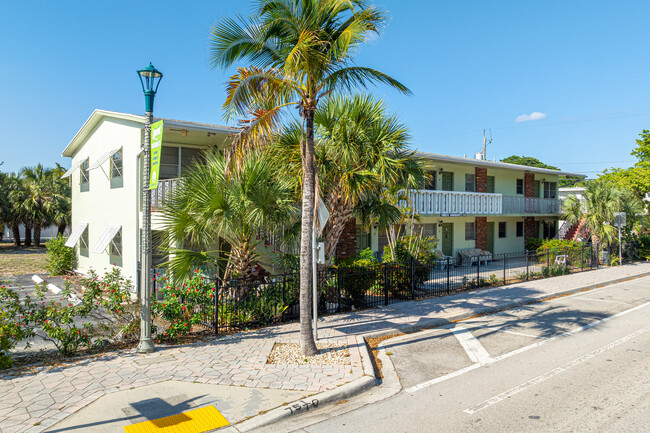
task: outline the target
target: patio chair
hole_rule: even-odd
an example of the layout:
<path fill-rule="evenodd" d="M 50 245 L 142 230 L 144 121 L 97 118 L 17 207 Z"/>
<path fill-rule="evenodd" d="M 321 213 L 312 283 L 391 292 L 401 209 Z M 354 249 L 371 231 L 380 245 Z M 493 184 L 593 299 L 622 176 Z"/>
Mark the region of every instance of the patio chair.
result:
<path fill-rule="evenodd" d="M 566 266 L 567 262 L 567 255 L 557 255 L 555 259 L 555 264 L 559 265 Z"/>

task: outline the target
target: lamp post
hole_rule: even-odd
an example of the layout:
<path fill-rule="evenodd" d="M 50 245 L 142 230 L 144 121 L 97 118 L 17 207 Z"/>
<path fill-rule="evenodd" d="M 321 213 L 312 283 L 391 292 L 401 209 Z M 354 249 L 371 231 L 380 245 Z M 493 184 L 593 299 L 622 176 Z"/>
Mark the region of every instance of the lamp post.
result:
<path fill-rule="evenodd" d="M 145 97 L 145 119 L 143 161 L 142 198 L 143 216 L 140 251 L 141 255 L 141 275 L 139 288 L 141 308 L 141 327 L 140 340 L 137 349 L 137 353 L 150 353 L 155 350 L 151 336 L 151 289 L 152 285 L 151 276 L 151 191 L 149 190 L 150 180 L 151 134 L 151 127 L 153 116 L 154 99 L 163 74 L 150 63 L 146 68 L 137 71 L 140 79 Z"/>

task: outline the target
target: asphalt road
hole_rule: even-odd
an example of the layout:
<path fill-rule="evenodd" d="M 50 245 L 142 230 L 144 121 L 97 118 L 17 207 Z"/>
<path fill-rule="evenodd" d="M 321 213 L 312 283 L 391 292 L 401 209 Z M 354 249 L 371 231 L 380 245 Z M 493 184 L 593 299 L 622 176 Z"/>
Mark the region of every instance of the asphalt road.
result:
<path fill-rule="evenodd" d="M 650 412 L 650 276 L 562 298 L 461 322 L 443 329 L 430 330 L 386 341 L 384 345 L 395 367 L 402 390 L 391 397 L 380 400 L 362 395 L 336 406 L 331 406 L 301 419 L 296 418 L 269 427 L 266 431 L 333 432 L 520 432 L 637 432 L 650 431 L 648 416 Z M 382 392 L 379 386 L 375 393 L 378 399 Z"/>

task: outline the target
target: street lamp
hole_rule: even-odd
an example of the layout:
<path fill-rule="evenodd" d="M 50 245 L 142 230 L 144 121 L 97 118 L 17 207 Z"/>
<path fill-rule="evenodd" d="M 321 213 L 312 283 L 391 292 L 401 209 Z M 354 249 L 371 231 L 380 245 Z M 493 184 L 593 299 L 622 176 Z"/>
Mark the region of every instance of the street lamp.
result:
<path fill-rule="evenodd" d="M 150 184 L 151 134 L 151 126 L 153 118 L 153 111 L 154 99 L 163 74 L 150 63 L 146 68 L 137 71 L 140 79 L 145 97 L 145 118 L 143 164 L 142 195 L 143 217 L 141 240 L 141 276 L 140 280 L 141 326 L 140 340 L 137 349 L 137 353 L 150 353 L 155 350 L 151 336 L 151 288 L 152 284 L 151 277 L 151 192 L 149 188 Z"/>

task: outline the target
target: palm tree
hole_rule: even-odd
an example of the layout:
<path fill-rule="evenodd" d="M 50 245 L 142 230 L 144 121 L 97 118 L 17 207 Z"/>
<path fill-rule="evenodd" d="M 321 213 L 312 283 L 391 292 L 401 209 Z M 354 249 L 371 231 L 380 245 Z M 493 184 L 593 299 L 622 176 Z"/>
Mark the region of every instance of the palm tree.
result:
<path fill-rule="evenodd" d="M 288 182 L 279 177 L 269 157 L 253 151 L 246 155 L 239 170 L 229 173 L 226 158 L 217 152 L 206 153 L 204 163 L 197 164 L 183 180 L 183 188 L 175 189 L 171 199 L 166 202 L 162 213 L 164 222 L 165 244 L 174 246 L 182 242 L 185 248 L 169 248 L 172 256 L 167 265 L 173 278 L 179 281 L 190 275 L 193 268 L 214 265 L 215 260 L 211 253 L 216 249 L 227 257 L 225 270 L 222 275 L 225 280 L 232 276 L 245 280 L 252 275 L 252 267 L 260 257 L 259 247 L 262 242 L 257 235 L 260 230 L 267 230 L 286 221 L 297 213 L 291 187 Z"/>
<path fill-rule="evenodd" d="M 350 218 L 357 212 L 357 206 L 381 195 L 386 188 L 408 189 L 424 183 L 424 162 L 408 149 L 409 138 L 406 127 L 395 117 L 387 114 L 385 104 L 368 95 L 349 96 L 330 96 L 315 114 L 316 140 L 315 152 L 318 174 L 318 185 L 330 214 L 324 233 L 325 255 L 329 263 L 333 257 L 341 235 Z M 299 179 L 301 171 L 300 146 L 301 138 L 300 125 L 293 124 L 273 143 L 271 152 L 288 175 Z"/>
<path fill-rule="evenodd" d="M 352 54 L 373 34 L 378 34 L 386 19 L 384 13 L 364 0 L 257 0 L 253 17 L 248 20 L 225 19 L 213 27 L 211 34 L 211 62 L 214 67 L 228 67 L 240 60 L 249 60 L 256 65 L 246 68 L 240 67 L 229 81 L 227 98 L 224 104 L 227 117 L 237 119 L 253 117 L 243 125 L 250 136 L 268 135 L 279 128 L 284 107 L 296 107 L 304 122 L 305 132 L 301 148 L 303 173 L 302 184 L 302 216 L 300 258 L 300 313 L 301 347 L 304 356 L 318 353 L 312 333 L 311 320 L 311 298 L 312 260 L 311 233 L 313 225 L 315 198 L 314 135 L 314 116 L 319 101 L 338 89 L 348 90 L 374 82 L 387 83 L 405 94 L 409 90 L 398 81 L 377 70 L 352 64 Z"/>
<path fill-rule="evenodd" d="M 604 181 L 595 180 L 588 183 L 583 195 L 585 200 L 582 204 L 576 196 L 570 196 L 565 200 L 564 207 L 567 211 L 564 217 L 569 224 L 576 224 L 584 219 L 585 228 L 590 231 L 593 245 L 600 242 L 610 244 L 617 236 L 617 229 L 612 223 L 615 218 L 615 213 L 625 211 L 632 218 L 643 210 L 642 203 L 630 193 L 615 188 Z"/>
<path fill-rule="evenodd" d="M 5 221 L 7 225 L 11 227 L 14 241 L 14 246 L 18 247 L 21 243 L 19 227 L 28 219 L 25 213 L 23 203 L 26 198 L 26 193 L 21 176 L 16 173 L 9 173 L 6 178 L 7 193 L 9 204 L 5 216 Z M 25 226 L 25 246 L 31 246 L 31 232 L 28 233 L 27 226 Z"/>

